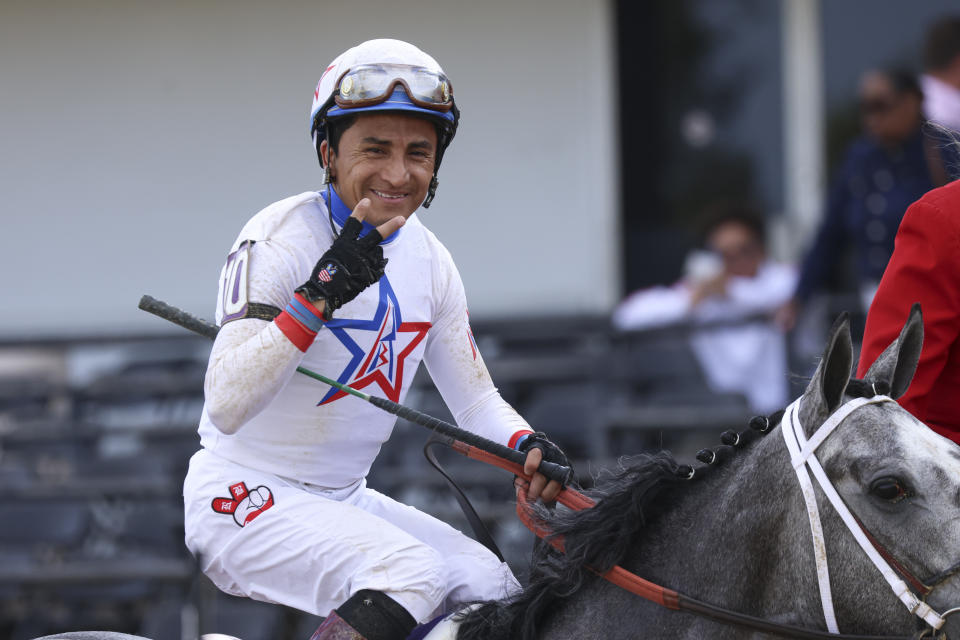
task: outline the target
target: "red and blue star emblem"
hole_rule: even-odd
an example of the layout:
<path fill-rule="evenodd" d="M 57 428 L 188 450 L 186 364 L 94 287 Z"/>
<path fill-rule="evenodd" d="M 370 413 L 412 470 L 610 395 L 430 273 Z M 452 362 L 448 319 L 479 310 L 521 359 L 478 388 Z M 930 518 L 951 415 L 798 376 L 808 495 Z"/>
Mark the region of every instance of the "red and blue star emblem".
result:
<path fill-rule="evenodd" d="M 399 305 L 388 279 L 384 275 L 379 282 L 379 302 L 373 318 L 369 320 L 342 318 L 335 318 L 324 324 L 352 355 L 351 359 L 337 380 L 356 389 L 362 389 L 371 385 L 378 385 L 388 399 L 399 402 L 403 381 L 405 360 L 423 340 L 431 326 L 431 322 L 403 322 Z M 369 349 L 365 349 L 349 334 L 357 330 L 371 332 L 375 337 Z M 318 404 L 325 404 L 346 396 L 345 392 L 331 388 Z"/>

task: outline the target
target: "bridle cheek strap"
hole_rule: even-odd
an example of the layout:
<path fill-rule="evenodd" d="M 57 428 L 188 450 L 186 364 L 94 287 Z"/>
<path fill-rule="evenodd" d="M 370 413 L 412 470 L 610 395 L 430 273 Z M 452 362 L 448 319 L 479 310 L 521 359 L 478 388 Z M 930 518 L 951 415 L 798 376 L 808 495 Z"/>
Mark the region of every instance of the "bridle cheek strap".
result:
<path fill-rule="evenodd" d="M 911 613 L 918 616 L 932 628 L 939 630 L 945 622 L 944 618 L 916 596 L 877 550 L 839 495 L 826 475 L 815 454 L 816 450 L 849 414 L 864 405 L 895 402 L 890 396 L 876 395 L 870 398 L 855 398 L 840 406 L 817 430 L 808 441 L 805 436 L 799 417 L 800 399 L 794 401 L 785 411 L 781 424 L 781 430 L 800 484 L 808 514 L 812 536 L 822 605 L 828 630 L 833 633 L 839 633 L 833 606 L 825 541 L 816 498 L 808 468 L 854 538 L 888 583 L 895 594 Z"/>
<path fill-rule="evenodd" d="M 817 571 L 820 596 L 826 625 L 829 632 L 840 633 L 836 620 L 830 583 L 825 540 L 813 485 L 806 467 L 801 449 L 806 443 L 803 434 L 796 435 L 793 425 L 800 422 L 794 417 L 798 410 L 799 400 L 789 405 L 782 418 L 781 427 L 792 464 L 796 472 L 807 510 Z"/>

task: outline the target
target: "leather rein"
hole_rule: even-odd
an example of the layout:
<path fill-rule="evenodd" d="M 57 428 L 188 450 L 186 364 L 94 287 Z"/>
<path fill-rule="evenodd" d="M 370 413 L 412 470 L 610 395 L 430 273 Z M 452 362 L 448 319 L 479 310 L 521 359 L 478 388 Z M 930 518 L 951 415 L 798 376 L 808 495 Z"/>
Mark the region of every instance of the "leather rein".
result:
<path fill-rule="evenodd" d="M 701 601 L 687 595 L 649 581 L 617 565 L 604 572 L 590 569 L 600 577 L 617 586 L 644 599 L 671 610 L 685 611 L 723 623 L 791 638 L 834 640 L 917 640 L 923 638 L 943 638 L 929 627 L 911 636 L 844 634 L 805 628 L 774 622 Z M 521 465 L 460 441 L 454 441 L 448 445 L 462 455 L 501 468 L 517 476 L 517 516 L 529 530 L 560 552 L 564 551 L 563 536 L 555 536 L 544 523 L 535 517 L 526 490 L 531 477 L 525 474 Z M 921 581 L 908 571 L 867 531 L 863 529 L 868 538 L 878 551 L 922 596 L 926 596 L 940 583 L 960 571 L 960 563 L 926 581 Z M 596 502 L 572 487 L 564 487 L 556 501 L 575 512 L 593 507 Z"/>

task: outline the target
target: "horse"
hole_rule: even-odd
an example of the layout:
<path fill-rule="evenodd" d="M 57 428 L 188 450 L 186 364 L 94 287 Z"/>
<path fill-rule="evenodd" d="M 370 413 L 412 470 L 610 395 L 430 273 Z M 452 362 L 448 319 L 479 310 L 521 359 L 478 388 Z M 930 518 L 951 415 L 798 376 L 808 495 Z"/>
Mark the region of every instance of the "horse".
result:
<path fill-rule="evenodd" d="M 458 640 L 604 638 L 719 638 L 798 637 L 787 630 L 772 634 L 658 606 L 603 579 L 600 574 L 617 564 L 640 577 L 728 611 L 811 632 L 909 637 L 960 637 L 960 620 L 947 610 L 960 602 L 960 448 L 921 423 L 893 401 L 905 393 L 916 369 L 923 339 L 922 314 L 915 304 L 898 338 L 873 362 L 863 380 L 851 380 L 853 349 L 848 320 L 844 315 L 832 327 L 824 354 L 803 395 L 782 414 L 781 424 L 769 424 L 763 437 L 726 437 L 728 444 L 697 457 L 714 463 L 694 468 L 680 464 L 666 452 L 637 456 L 597 480 L 589 495 L 596 506 L 580 511 L 539 507 L 534 515 L 565 546 L 565 554 L 547 548 L 534 554 L 528 587 L 505 601 L 480 603 L 459 614 L 454 631 Z M 856 528 L 869 533 L 897 571 L 935 583 L 927 596 L 900 595 L 922 609 L 941 613 L 939 631 L 934 631 L 905 607 L 857 540 Z M 849 527 L 828 500 L 829 489 L 804 485 L 799 471 L 809 477 L 802 449 L 826 421 L 831 424 L 805 459 L 820 463 L 828 481 L 861 526 Z M 787 442 L 797 433 L 793 450 Z"/>

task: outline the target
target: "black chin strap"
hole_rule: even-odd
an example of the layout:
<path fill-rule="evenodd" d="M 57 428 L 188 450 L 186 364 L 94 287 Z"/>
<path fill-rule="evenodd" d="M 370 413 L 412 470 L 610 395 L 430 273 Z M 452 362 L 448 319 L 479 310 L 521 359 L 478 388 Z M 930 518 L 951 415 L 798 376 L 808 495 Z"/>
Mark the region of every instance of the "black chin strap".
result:
<path fill-rule="evenodd" d="M 422 204 L 423 208 L 429 208 L 436 194 L 436 190 L 438 186 L 438 180 L 436 170 L 435 171 L 430 182 L 428 189 L 428 194 L 425 200 Z"/>
<path fill-rule="evenodd" d="M 332 211 L 333 205 L 331 193 L 331 186 L 328 181 L 326 190 L 327 192 L 327 196 L 326 200 L 328 211 L 328 218 L 333 237 L 335 239 L 339 238 L 339 233 L 337 230 L 333 220 Z"/>

